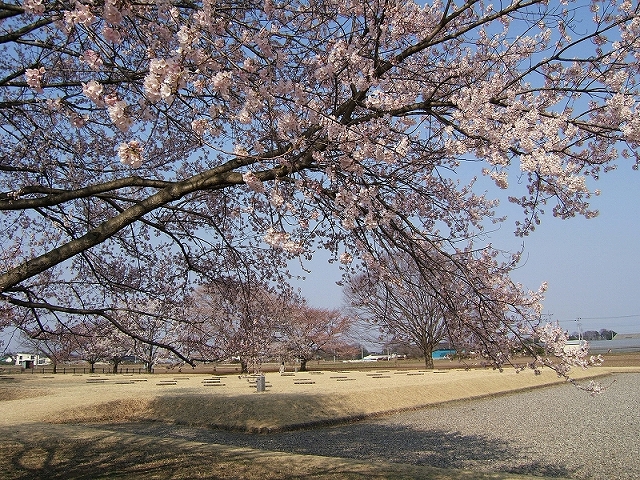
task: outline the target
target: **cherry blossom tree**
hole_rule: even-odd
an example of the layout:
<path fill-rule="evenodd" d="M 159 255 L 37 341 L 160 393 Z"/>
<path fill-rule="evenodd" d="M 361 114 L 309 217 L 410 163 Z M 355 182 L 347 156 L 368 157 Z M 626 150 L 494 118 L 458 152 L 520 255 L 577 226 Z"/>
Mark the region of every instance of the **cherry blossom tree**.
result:
<path fill-rule="evenodd" d="M 196 324 L 204 326 L 198 332 L 204 332 L 204 341 L 201 335 L 195 337 L 199 346 L 205 348 L 213 358 L 220 359 L 239 358 L 242 373 L 259 372 L 264 359 L 275 354 L 276 334 L 283 322 L 286 302 L 266 285 L 253 278 L 247 277 L 243 279 L 233 278 L 224 278 L 210 282 L 199 289 L 194 304 L 198 311 Z"/>
<path fill-rule="evenodd" d="M 278 336 L 285 356 L 292 357 L 300 361 L 300 371 L 306 371 L 307 362 L 322 352 L 330 352 L 343 343 L 343 337 L 348 333 L 351 326 L 351 319 L 335 309 L 322 309 L 310 307 L 303 301 L 289 303 L 282 322 L 278 327 Z"/>
<path fill-rule="evenodd" d="M 496 266 L 496 250 L 479 242 L 485 227 L 501 219 L 498 202 L 466 179 L 481 174 L 493 180 L 523 212 L 514 229 L 517 235 L 528 235 L 548 210 L 559 218 L 596 215 L 590 204 L 596 178 L 622 162 L 637 168 L 640 122 L 638 114 L 639 6 L 629 0 L 521 0 L 490 4 L 480 0 L 415 3 L 408 1 L 330 0 L 179 2 L 13 0 L 0 4 L 0 216 L 1 246 L 0 294 L 3 302 L 25 311 L 37 327 L 36 311 L 108 319 L 116 329 L 140 336 L 120 321 L 123 303 L 150 302 L 168 286 L 188 296 L 193 286 L 228 275 L 230 270 L 248 268 L 266 282 L 283 285 L 288 281 L 287 262 L 297 256 L 303 263 L 319 248 L 327 249 L 347 270 L 376 267 L 389 251 L 404 250 L 427 270 L 446 256 L 460 287 L 441 295 L 452 305 L 463 289 L 473 294 L 475 312 L 495 304 L 503 286 L 480 273 L 513 266 L 511 262 Z M 484 346 L 499 345 L 505 329 L 485 328 L 482 316 L 459 316 L 475 332 L 468 340 Z M 193 361 L 174 344 L 163 345 L 180 358 Z M 499 363 L 499 350 L 485 349 Z"/>
<path fill-rule="evenodd" d="M 160 300 L 146 303 L 141 302 L 135 307 L 129 306 L 119 320 L 118 324 L 124 326 L 124 330 L 134 338 L 132 352 L 144 362 L 146 371 L 151 374 L 156 363 L 162 360 L 170 361 L 170 353 L 177 345 L 180 331 L 183 325 L 188 323 L 184 316 L 184 312 L 171 303 Z"/>
<path fill-rule="evenodd" d="M 442 287 L 435 282 L 435 278 L 427 272 L 422 272 L 409 255 L 398 253 L 386 258 L 384 275 L 380 269 L 371 273 L 365 272 L 351 277 L 345 289 L 345 300 L 356 313 L 370 324 L 378 327 L 382 335 L 391 341 L 408 343 L 418 346 L 422 355 L 427 369 L 434 369 L 432 352 L 445 337 L 447 332 L 447 317 L 453 314 L 441 300 L 437 289 Z M 451 291 L 451 285 L 446 288 Z"/>
<path fill-rule="evenodd" d="M 99 334 L 99 329 L 92 325 L 83 325 L 79 328 L 75 329 L 72 340 L 71 352 L 71 356 L 86 361 L 90 366 L 90 373 L 95 373 L 95 364 L 107 358 L 107 344 L 104 337 Z"/>
<path fill-rule="evenodd" d="M 87 361 L 90 365 L 91 374 L 95 372 L 95 363 L 102 361 L 106 361 L 112 363 L 112 373 L 118 373 L 118 367 L 123 360 L 134 353 L 134 342 L 131 337 L 113 328 L 111 323 L 103 319 L 103 320 L 85 322 L 75 327 L 73 331 L 72 344 L 72 355 L 77 358 Z"/>
<path fill-rule="evenodd" d="M 132 337 L 116 329 L 109 328 L 105 334 L 106 346 L 105 359 L 111 363 L 112 367 L 112 373 L 117 374 L 120 364 L 125 361 L 129 357 L 134 355 L 135 342 Z"/>
<path fill-rule="evenodd" d="M 465 257 L 458 255 L 455 261 L 436 250 L 431 253 L 432 263 L 428 266 L 403 251 L 392 252 L 380 262 L 377 269 L 351 276 L 345 290 L 346 301 L 358 316 L 379 328 L 383 336 L 388 339 L 413 343 L 419 348 L 424 358 L 426 368 L 434 368 L 432 352 L 441 340 L 446 339 L 452 347 L 462 351 L 477 350 L 489 362 L 499 367 L 506 363 L 513 363 L 513 354 L 540 324 L 540 305 L 544 291 L 531 292 L 512 282 L 509 276 L 517 257 L 513 259 L 511 265 L 486 257 L 479 261 L 472 255 L 466 257 L 469 271 L 476 275 L 477 282 L 469 285 L 467 277 L 461 277 L 458 263 Z M 531 346 L 527 351 L 533 353 Z"/>
<path fill-rule="evenodd" d="M 31 332 L 23 330 L 21 337 L 22 344 L 37 352 L 44 354 L 51 362 L 54 374 L 58 373 L 58 365 L 70 359 L 73 349 L 73 343 L 74 335 L 68 328 L 66 324 L 58 324 L 54 328 L 45 330 L 39 329 L 35 329 Z"/>

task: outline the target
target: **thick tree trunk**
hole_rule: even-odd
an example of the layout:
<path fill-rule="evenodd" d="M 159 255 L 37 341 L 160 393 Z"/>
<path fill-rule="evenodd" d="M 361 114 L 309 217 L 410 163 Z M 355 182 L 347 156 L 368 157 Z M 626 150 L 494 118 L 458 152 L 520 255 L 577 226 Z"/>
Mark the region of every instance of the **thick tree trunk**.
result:
<path fill-rule="evenodd" d="M 307 359 L 305 358 L 300 358 L 300 371 L 307 371 Z"/>
<path fill-rule="evenodd" d="M 425 360 L 425 368 L 429 370 L 435 369 L 434 368 L 434 364 L 433 359 L 431 353 L 427 354 L 426 354 L 424 358 Z"/>
<path fill-rule="evenodd" d="M 430 370 L 434 369 L 433 355 L 433 347 L 430 345 L 423 345 L 422 348 L 423 353 L 425 362 L 425 369 Z"/>

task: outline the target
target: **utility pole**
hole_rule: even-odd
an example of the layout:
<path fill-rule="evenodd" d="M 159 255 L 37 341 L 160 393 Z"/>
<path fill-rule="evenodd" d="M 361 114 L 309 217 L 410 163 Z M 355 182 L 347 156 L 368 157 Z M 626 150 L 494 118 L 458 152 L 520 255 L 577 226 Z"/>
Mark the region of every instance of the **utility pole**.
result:
<path fill-rule="evenodd" d="M 576 322 L 578 326 L 578 330 L 579 336 L 578 340 L 581 341 L 582 341 L 582 327 L 580 322 L 581 318 L 582 317 L 577 317 L 576 320 Z"/>

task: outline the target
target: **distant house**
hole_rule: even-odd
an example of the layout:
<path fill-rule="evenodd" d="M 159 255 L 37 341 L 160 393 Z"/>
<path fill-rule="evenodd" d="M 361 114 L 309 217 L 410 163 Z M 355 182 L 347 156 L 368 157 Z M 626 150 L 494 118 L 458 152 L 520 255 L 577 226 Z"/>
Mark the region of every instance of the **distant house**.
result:
<path fill-rule="evenodd" d="M 47 365 L 51 363 L 50 359 L 48 357 L 37 354 L 27 353 L 17 353 L 15 356 L 15 365 L 20 366 L 26 369 L 30 369 L 36 367 L 36 366 Z"/>
<path fill-rule="evenodd" d="M 437 350 L 432 351 L 432 358 L 435 359 L 447 359 L 453 357 L 456 353 L 457 351 L 453 349 L 441 349 Z"/>
<path fill-rule="evenodd" d="M 618 340 L 636 339 L 640 340 L 640 333 L 631 333 L 623 334 L 617 333 L 613 338 L 613 340 L 620 341 Z"/>
<path fill-rule="evenodd" d="M 365 362 L 367 362 L 388 361 L 391 357 L 388 355 L 377 355 L 371 354 L 362 358 L 360 361 Z"/>
<path fill-rule="evenodd" d="M 584 347 L 587 342 L 583 340 L 568 340 L 565 344 L 563 348 L 563 349 L 565 353 L 578 354 Z"/>

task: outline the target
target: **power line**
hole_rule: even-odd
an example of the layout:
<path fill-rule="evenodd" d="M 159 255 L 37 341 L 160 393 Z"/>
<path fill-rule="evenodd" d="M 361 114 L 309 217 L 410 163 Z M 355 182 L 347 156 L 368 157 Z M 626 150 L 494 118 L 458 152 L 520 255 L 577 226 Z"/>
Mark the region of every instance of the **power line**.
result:
<path fill-rule="evenodd" d="M 631 318 L 636 317 L 640 317 L 640 314 L 637 314 L 633 315 L 614 316 L 606 317 L 579 317 L 580 319 L 587 320 L 595 320 L 612 319 Z"/>
<path fill-rule="evenodd" d="M 574 322 L 580 320 L 603 320 L 616 319 L 631 318 L 640 317 L 640 314 L 636 314 L 632 315 L 615 316 L 597 317 L 584 317 L 582 316 L 571 319 L 559 320 L 558 323 L 565 323 Z"/>

